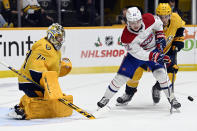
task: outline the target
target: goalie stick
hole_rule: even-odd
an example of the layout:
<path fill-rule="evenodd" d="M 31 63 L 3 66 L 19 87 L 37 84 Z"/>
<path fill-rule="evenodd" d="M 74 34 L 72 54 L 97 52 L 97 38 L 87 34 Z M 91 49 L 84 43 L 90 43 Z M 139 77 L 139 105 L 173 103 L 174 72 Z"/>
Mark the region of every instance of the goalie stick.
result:
<path fill-rule="evenodd" d="M 57 99 L 62 103 L 66 105 L 67 106 L 68 106 L 76 111 L 82 115 L 90 119 L 95 119 L 95 117 L 91 114 L 85 111 L 72 103 L 71 103 L 65 99 L 61 98 Z M 36 86 L 42 90 L 44 91 L 44 89 L 40 86 L 42 85 L 40 85 L 36 82 L 27 77 L 12 67 L 2 61 L 0 61 L 0 64 L 6 67 L 20 76 L 31 82 Z"/>

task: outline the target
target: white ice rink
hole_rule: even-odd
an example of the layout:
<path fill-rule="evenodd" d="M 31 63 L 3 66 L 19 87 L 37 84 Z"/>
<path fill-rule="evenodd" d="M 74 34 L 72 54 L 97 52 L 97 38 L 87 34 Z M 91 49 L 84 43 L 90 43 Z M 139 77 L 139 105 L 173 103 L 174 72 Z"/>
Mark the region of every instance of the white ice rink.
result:
<path fill-rule="evenodd" d="M 14 120 L 10 119 L 6 116 L 9 111 L 9 108 L 13 106 L 18 103 L 20 98 L 23 94 L 23 92 L 19 91 L 17 85 L 17 78 L 10 78 L 0 79 L 0 131 L 8 131 L 6 130 L 15 131 L 77 131 L 146 131 L 197 131 L 197 72 L 179 72 L 177 76 L 177 80 L 175 84 L 175 94 L 178 99 L 182 105 L 179 113 L 175 113 L 171 115 L 169 111 L 170 106 L 163 92 L 162 93 L 162 98 L 159 104 L 153 105 L 151 94 L 151 88 L 155 81 L 151 73 L 144 73 L 143 77 L 140 82 L 137 92 L 128 106 L 122 107 L 116 107 L 115 102 L 116 98 L 124 92 L 124 86 L 120 90 L 109 103 L 112 109 L 101 117 L 97 119 L 93 120 L 89 120 L 75 111 L 71 117 L 63 118 L 45 119 L 23 120 Z M 86 75 L 69 75 L 66 77 L 59 79 L 62 90 L 67 94 L 72 94 L 74 97 L 74 104 L 91 113 L 95 112 L 97 108 L 96 103 L 100 100 L 104 93 L 107 86 L 112 79 L 115 74 L 90 74 Z M 188 95 L 194 97 L 194 101 L 192 102 L 187 99 Z"/>

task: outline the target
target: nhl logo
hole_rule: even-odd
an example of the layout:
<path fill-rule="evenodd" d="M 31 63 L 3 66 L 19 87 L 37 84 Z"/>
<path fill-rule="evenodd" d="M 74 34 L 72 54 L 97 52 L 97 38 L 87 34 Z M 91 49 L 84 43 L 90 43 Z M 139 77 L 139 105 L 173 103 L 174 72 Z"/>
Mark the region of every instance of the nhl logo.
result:
<path fill-rule="evenodd" d="M 108 47 L 109 46 L 113 45 L 113 36 L 106 36 L 105 39 L 105 43 Z"/>

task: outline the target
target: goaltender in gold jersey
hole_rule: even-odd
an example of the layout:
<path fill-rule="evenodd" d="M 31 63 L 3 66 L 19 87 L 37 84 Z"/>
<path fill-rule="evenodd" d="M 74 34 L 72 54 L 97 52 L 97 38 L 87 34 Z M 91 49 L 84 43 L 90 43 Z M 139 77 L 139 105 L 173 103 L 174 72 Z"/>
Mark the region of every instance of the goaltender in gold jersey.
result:
<path fill-rule="evenodd" d="M 169 56 L 172 62 L 170 62 L 172 63 L 167 65 L 167 69 L 168 75 L 172 83 L 172 79 L 175 80 L 178 69 L 176 56 L 176 52 L 180 51 L 184 46 L 184 35 L 183 35 L 185 23 L 177 13 L 172 13 L 172 11 L 170 5 L 167 3 L 160 3 L 157 8 L 156 10 L 156 14 L 159 16 L 163 23 L 164 32 L 166 37 L 166 45 L 163 50 L 163 53 Z M 117 105 L 127 105 L 129 101 L 131 101 L 132 98 L 137 91 L 137 86 L 138 88 L 139 80 L 141 79 L 144 70 L 147 70 L 147 66 L 145 65 L 143 65 L 137 69 L 132 79 L 127 82 L 125 92 L 123 95 L 123 96 L 117 98 Z M 160 90 L 161 90 L 160 86 L 158 82 L 156 82 L 152 89 L 152 94 L 153 102 L 155 103 L 159 103 L 160 99 Z M 175 74 L 174 77 L 173 79 L 173 74 L 174 73 Z"/>
<path fill-rule="evenodd" d="M 20 73 L 26 76 L 43 87 L 43 89 L 28 81 L 20 76 L 18 77 L 19 85 L 19 90 L 22 90 L 25 94 L 21 99 L 19 105 L 16 105 L 12 111 L 8 115 L 13 118 L 20 119 L 29 119 L 46 118 L 61 117 L 70 116 L 72 113 L 72 109 L 66 106 L 58 101 L 59 98 L 64 98 L 72 103 L 73 99 L 72 95 L 67 95 L 63 94 L 59 85 L 58 78 L 59 77 L 67 75 L 71 71 L 72 65 L 68 58 L 61 58 L 61 52 L 60 50 L 64 41 L 65 37 L 65 33 L 64 29 L 60 24 L 54 23 L 48 28 L 47 32 L 47 36 L 35 42 L 31 48 L 27 53 L 26 58 L 20 70 Z"/>

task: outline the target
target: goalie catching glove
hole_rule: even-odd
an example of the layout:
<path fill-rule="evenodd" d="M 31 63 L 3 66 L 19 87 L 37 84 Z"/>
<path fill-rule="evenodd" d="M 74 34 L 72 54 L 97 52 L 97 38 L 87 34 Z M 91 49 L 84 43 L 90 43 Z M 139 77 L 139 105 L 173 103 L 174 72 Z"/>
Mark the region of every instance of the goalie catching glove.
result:
<path fill-rule="evenodd" d="M 63 58 L 61 62 L 61 66 L 59 76 L 60 77 L 67 75 L 69 72 L 70 74 L 71 68 L 72 70 L 72 65 L 71 61 L 67 58 Z"/>
<path fill-rule="evenodd" d="M 162 54 L 158 52 L 150 52 L 149 56 L 149 60 L 154 62 L 157 63 L 161 63 L 159 64 L 166 63 L 171 63 L 171 60 L 169 56 L 167 55 Z"/>

